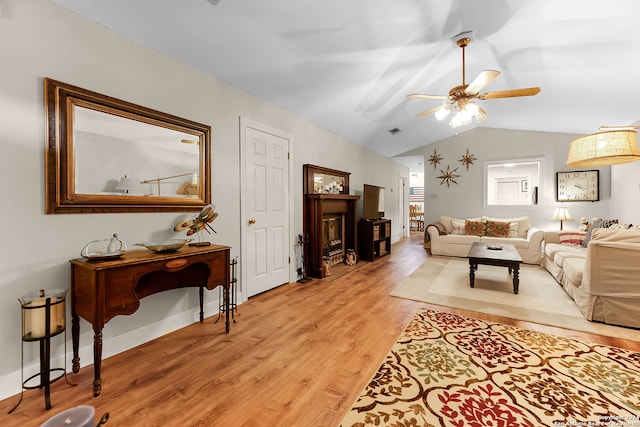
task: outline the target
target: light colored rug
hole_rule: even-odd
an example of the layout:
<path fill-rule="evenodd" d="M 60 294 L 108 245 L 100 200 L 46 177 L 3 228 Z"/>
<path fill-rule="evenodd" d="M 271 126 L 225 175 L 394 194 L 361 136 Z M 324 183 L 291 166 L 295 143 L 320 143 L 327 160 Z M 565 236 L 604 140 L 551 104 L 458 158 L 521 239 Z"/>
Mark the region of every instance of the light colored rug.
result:
<path fill-rule="evenodd" d="M 526 264 L 521 265 L 520 274 L 519 294 L 513 294 L 512 279 L 506 267 L 479 265 L 475 277 L 475 288 L 469 287 L 469 268 L 467 259 L 433 256 L 420 266 L 391 293 L 392 296 L 440 305 L 471 310 L 505 317 L 602 335 L 632 340 L 640 342 L 640 330 L 614 326 L 586 320 L 573 301 L 564 290 L 543 267 Z"/>
<path fill-rule="evenodd" d="M 449 313 L 422 309 L 417 312 L 376 373 L 342 421 L 341 427 L 388 426 L 443 426 L 458 427 L 477 426 L 531 427 L 546 426 L 619 426 L 640 424 L 640 353 L 601 345 L 590 345 L 574 340 Z"/>

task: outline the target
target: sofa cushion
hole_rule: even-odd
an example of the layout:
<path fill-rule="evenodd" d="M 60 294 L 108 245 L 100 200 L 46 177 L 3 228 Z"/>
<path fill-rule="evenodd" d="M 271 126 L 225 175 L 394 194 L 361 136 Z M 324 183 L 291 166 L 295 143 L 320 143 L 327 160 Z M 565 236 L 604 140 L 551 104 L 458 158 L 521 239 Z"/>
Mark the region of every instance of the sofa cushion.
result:
<path fill-rule="evenodd" d="M 477 221 L 465 220 L 465 234 L 475 236 L 484 236 L 486 233 L 486 223 L 482 221 Z"/>
<path fill-rule="evenodd" d="M 447 235 L 443 235 L 439 237 L 439 242 L 443 244 L 451 244 L 470 245 L 474 242 L 480 242 L 480 236 L 461 235 L 449 234 Z"/>
<path fill-rule="evenodd" d="M 559 251 L 555 253 L 553 259 L 554 263 L 561 267 L 564 265 L 564 261 L 568 258 L 586 258 L 586 251 L 573 250 L 571 251 Z"/>
<path fill-rule="evenodd" d="M 585 268 L 586 258 L 566 258 L 563 263 L 563 270 L 564 276 L 576 286 L 580 286 L 582 282 L 582 278 L 584 269 Z"/>
<path fill-rule="evenodd" d="M 498 237 L 482 236 L 481 242 L 489 244 L 510 244 L 517 248 L 525 249 L 529 249 L 530 245 L 528 240 L 520 238 L 504 237 Z"/>
<path fill-rule="evenodd" d="M 561 244 L 564 244 L 577 246 L 581 246 L 584 239 L 585 239 L 587 232 L 583 231 L 568 230 L 566 231 L 558 231 L 558 234 Z"/>
<path fill-rule="evenodd" d="M 486 226 L 486 236 L 493 237 L 509 237 L 510 231 L 510 223 L 506 222 L 487 221 Z"/>
<path fill-rule="evenodd" d="M 559 252 L 571 252 L 582 253 L 585 257 L 587 252 L 586 248 L 582 248 L 581 246 L 570 245 L 566 245 L 558 243 L 546 243 L 544 247 L 544 253 L 546 257 L 551 260 L 554 260 L 555 254 Z"/>

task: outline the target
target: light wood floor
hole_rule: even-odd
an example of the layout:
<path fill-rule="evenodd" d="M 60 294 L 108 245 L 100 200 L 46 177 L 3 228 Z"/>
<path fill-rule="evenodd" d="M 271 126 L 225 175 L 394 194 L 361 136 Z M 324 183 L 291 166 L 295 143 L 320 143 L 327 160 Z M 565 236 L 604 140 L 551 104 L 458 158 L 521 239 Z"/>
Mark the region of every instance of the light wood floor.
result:
<path fill-rule="evenodd" d="M 368 381 L 416 310 L 426 304 L 390 297 L 389 293 L 429 256 L 421 244 L 421 233 L 392 245 L 392 254 L 333 280 L 314 280 L 306 284 L 292 283 L 255 297 L 239 307 L 239 312 L 229 334 L 224 334 L 224 326 L 207 319 L 204 324 L 197 323 L 103 361 L 103 396 L 94 399 L 91 394 L 92 366 L 85 367 L 71 379 L 79 385 L 72 388 L 60 380 L 52 386 L 52 410 L 45 411 L 42 391 L 37 390 L 25 391 L 24 401 L 12 415 L 5 414 L 18 401 L 16 396 L 0 402 L 0 426 L 37 426 L 62 410 L 81 405 L 93 405 L 96 409 L 96 421 L 105 411 L 111 415 L 106 426 L 304 426 L 336 426 Z M 640 351 L 640 343 L 592 335 L 439 306 L 429 306 L 435 309 L 455 312 L 575 338 Z"/>

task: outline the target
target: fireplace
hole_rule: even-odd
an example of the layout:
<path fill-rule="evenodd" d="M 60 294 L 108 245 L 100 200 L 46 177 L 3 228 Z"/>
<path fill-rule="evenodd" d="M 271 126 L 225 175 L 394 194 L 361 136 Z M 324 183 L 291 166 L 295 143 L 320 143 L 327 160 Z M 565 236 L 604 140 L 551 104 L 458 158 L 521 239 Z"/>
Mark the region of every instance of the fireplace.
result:
<path fill-rule="evenodd" d="M 303 218 L 306 241 L 304 258 L 306 274 L 312 277 L 323 278 L 325 274 L 322 267 L 323 262 L 333 265 L 343 262 L 348 249 L 357 250 L 356 204 L 360 196 L 348 194 L 349 190 L 349 173 L 311 165 L 304 165 L 304 203 Z"/>

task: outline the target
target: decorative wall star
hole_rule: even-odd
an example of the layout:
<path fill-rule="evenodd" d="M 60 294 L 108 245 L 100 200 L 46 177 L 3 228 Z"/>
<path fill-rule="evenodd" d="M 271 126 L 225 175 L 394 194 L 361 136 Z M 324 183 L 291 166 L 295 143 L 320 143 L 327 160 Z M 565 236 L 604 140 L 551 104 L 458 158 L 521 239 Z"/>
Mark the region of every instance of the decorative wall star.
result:
<path fill-rule="evenodd" d="M 435 170 L 437 166 L 437 165 L 443 158 L 441 155 L 437 154 L 436 150 L 434 148 L 434 152 L 433 155 L 430 156 L 430 162 L 434 167 Z"/>
<path fill-rule="evenodd" d="M 449 164 L 447 167 L 447 171 L 439 170 L 443 174 L 437 177 L 441 179 L 441 181 L 440 185 L 441 185 L 446 182 L 448 187 L 450 187 L 450 184 L 453 183 L 457 184 L 457 183 L 456 179 L 462 175 L 460 175 L 455 174 L 457 168 L 451 170 Z"/>
<path fill-rule="evenodd" d="M 478 159 L 473 156 L 475 155 L 470 154 L 468 149 L 467 148 L 466 153 L 459 161 L 464 165 L 466 166 L 467 170 L 468 170 L 470 165 L 472 165 L 475 160 L 477 160 Z"/>

